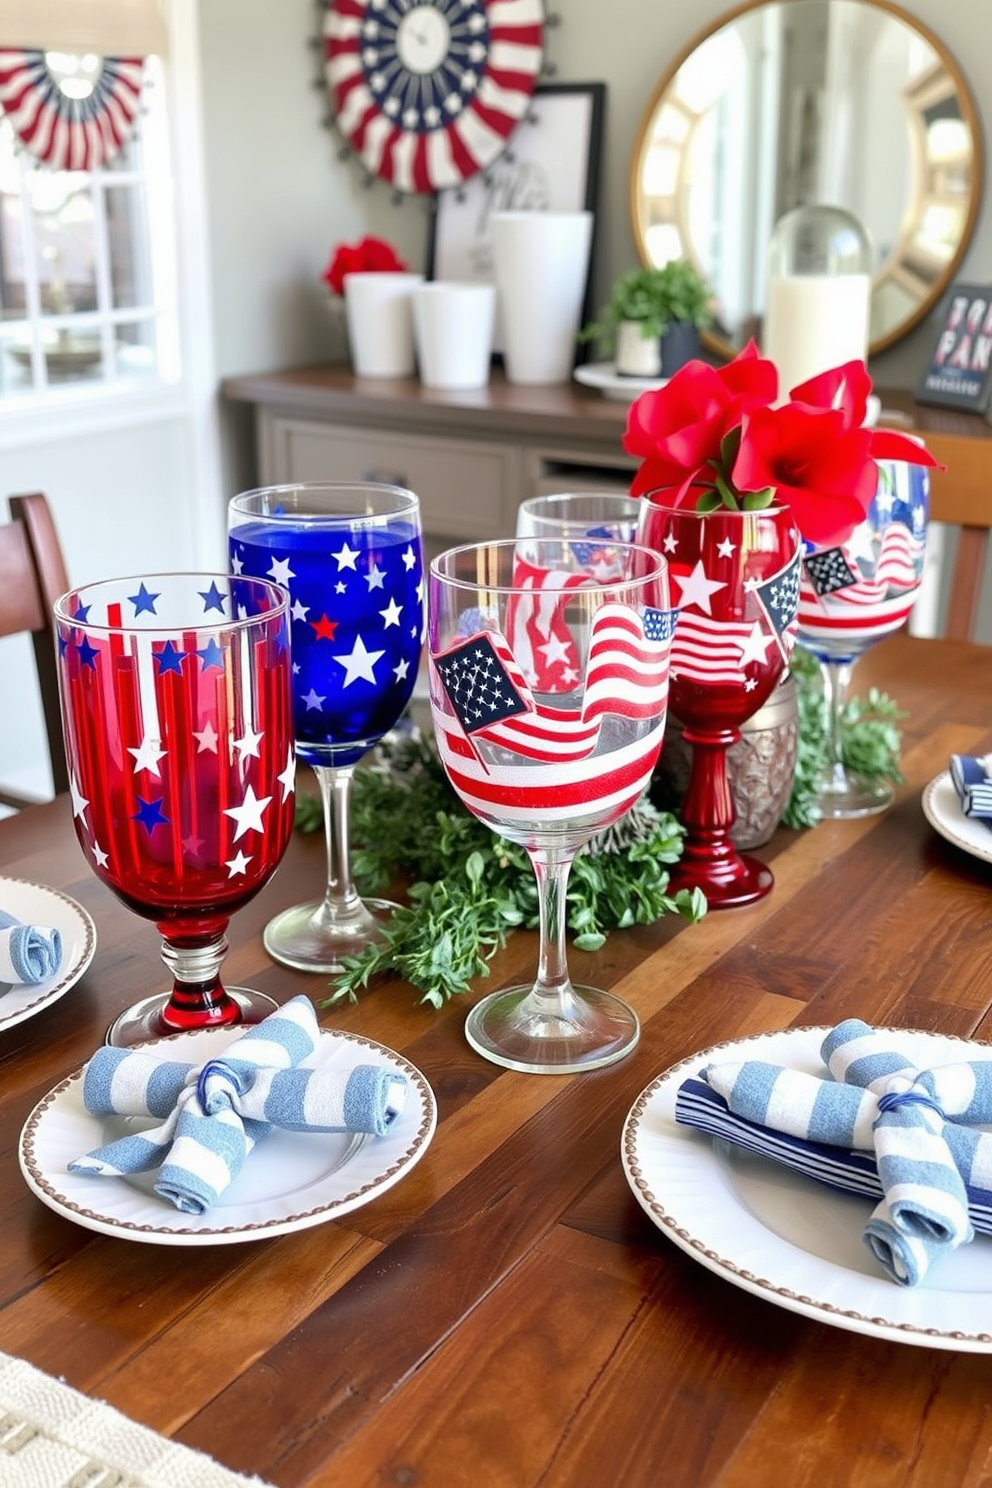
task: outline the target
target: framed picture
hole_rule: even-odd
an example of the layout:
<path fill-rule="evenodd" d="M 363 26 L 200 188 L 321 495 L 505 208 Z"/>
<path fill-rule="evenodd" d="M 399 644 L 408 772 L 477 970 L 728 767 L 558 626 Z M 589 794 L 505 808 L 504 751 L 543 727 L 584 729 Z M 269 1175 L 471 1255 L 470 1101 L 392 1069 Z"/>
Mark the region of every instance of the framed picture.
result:
<path fill-rule="evenodd" d="M 504 157 L 457 188 L 436 194 L 427 253 L 428 277 L 437 280 L 494 283 L 490 217 L 493 212 L 512 210 L 557 211 L 596 210 L 606 88 L 605 83 L 547 84 L 536 88 L 528 115 L 516 128 Z M 591 319 L 592 266 L 595 249 L 595 221 L 583 311 L 583 324 Z M 503 350 L 498 313 L 493 350 Z"/>
<path fill-rule="evenodd" d="M 992 403 L 992 284 L 980 285 L 958 283 L 953 285 L 942 306 L 938 333 L 915 395 L 918 402 L 989 414 Z"/>

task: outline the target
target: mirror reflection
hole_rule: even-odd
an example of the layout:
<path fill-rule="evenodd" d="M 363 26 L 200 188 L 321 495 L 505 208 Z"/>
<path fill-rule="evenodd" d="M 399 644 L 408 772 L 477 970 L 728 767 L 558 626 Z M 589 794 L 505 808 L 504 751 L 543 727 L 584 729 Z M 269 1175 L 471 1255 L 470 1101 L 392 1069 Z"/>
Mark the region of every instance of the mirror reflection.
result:
<path fill-rule="evenodd" d="M 788 211 L 807 202 L 839 205 L 854 213 L 867 230 L 873 248 L 869 351 L 875 353 L 904 335 L 938 300 L 964 253 L 977 212 L 981 177 L 980 140 L 973 103 L 957 66 L 936 38 L 900 10 L 868 0 L 770 0 L 726 16 L 689 48 L 662 80 L 645 116 L 632 166 L 633 235 L 644 263 L 660 266 L 674 258 L 689 258 L 708 277 L 717 298 L 718 328 L 706 338 L 712 347 L 730 356 L 753 334 L 760 340 L 766 301 L 767 249 L 776 222 Z"/>

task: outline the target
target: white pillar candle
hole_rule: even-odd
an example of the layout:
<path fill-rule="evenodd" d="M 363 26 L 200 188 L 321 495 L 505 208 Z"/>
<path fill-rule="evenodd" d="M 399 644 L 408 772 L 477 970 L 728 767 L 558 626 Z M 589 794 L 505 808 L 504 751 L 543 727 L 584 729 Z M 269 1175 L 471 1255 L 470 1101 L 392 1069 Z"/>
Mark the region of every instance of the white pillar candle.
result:
<path fill-rule="evenodd" d="M 791 390 L 814 375 L 854 359 L 865 359 L 868 340 L 870 280 L 869 274 L 811 274 L 770 278 L 763 341 L 764 355 L 775 363 L 779 373 L 779 402 L 786 401 Z"/>

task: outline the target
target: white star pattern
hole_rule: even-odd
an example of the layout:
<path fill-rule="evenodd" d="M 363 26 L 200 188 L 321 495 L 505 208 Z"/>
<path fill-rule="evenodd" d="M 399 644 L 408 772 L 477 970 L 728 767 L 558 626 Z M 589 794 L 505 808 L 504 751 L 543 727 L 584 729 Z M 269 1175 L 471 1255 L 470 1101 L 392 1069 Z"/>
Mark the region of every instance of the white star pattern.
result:
<path fill-rule="evenodd" d="M 241 557 L 234 553 L 231 558 L 231 563 L 232 573 L 237 576 L 241 574 L 243 570 L 243 561 Z"/>
<path fill-rule="evenodd" d="M 291 747 L 287 755 L 287 762 L 285 768 L 276 778 L 283 788 L 282 802 L 286 801 L 289 795 L 295 791 L 295 758 Z"/>
<path fill-rule="evenodd" d="M 379 568 L 377 563 L 373 563 L 372 569 L 364 576 L 370 592 L 373 589 L 382 589 L 384 585 L 385 575 L 384 571 Z"/>
<path fill-rule="evenodd" d="M 208 752 L 217 753 L 218 734 L 209 720 L 201 731 L 193 731 L 193 737 L 197 740 L 198 746 L 197 752 Z"/>
<path fill-rule="evenodd" d="M 386 609 L 379 611 L 384 620 L 385 628 L 393 626 L 398 626 L 403 607 L 397 604 L 395 600 L 391 598 L 388 606 Z"/>
<path fill-rule="evenodd" d="M 570 661 L 571 643 L 560 636 L 552 635 L 548 642 L 539 645 L 538 650 L 544 654 L 548 667 L 558 664 L 562 664 Z"/>
<path fill-rule="evenodd" d="M 349 568 L 357 572 L 356 561 L 360 554 L 360 549 L 351 549 L 346 540 L 338 552 L 330 554 L 337 563 L 339 572 L 345 568 Z"/>
<path fill-rule="evenodd" d="M 667 553 L 674 553 L 678 545 L 675 536 L 670 532 L 665 538 L 663 544 L 663 550 Z"/>
<path fill-rule="evenodd" d="M 107 854 L 94 839 L 93 846 L 93 852 L 96 863 L 100 867 L 106 867 L 109 859 Z"/>
<path fill-rule="evenodd" d="M 291 615 L 293 619 L 301 622 L 305 620 L 309 612 L 309 608 L 305 606 L 297 599 L 294 603 L 291 609 Z"/>
<path fill-rule="evenodd" d="M 274 559 L 268 571 L 268 576 L 284 587 L 288 588 L 291 578 L 296 576 L 290 567 L 290 559 Z"/>
<path fill-rule="evenodd" d="M 340 594 L 346 593 L 347 589 L 346 583 L 342 581 L 338 581 L 335 586 L 335 593 Z"/>
<path fill-rule="evenodd" d="M 332 658 L 345 668 L 346 676 L 342 685 L 345 689 L 354 681 L 360 678 L 374 684 L 376 680 L 374 670 L 375 663 L 386 653 L 382 650 L 368 651 L 361 637 L 357 635 L 352 652 L 343 656 L 336 656 Z"/>
<path fill-rule="evenodd" d="M 772 644 L 773 637 L 768 634 L 763 634 L 760 623 L 755 622 L 749 635 L 741 646 L 741 654 L 740 663 L 742 667 L 751 662 L 762 664 L 766 663 L 768 647 Z"/>
<path fill-rule="evenodd" d="M 229 815 L 236 824 L 234 839 L 235 843 L 247 831 L 251 830 L 261 832 L 263 828 L 262 818 L 265 810 L 271 800 L 271 796 L 256 798 L 252 785 L 248 785 L 243 804 L 239 807 L 225 809 L 224 814 Z"/>
<path fill-rule="evenodd" d="M 87 827 L 85 812 L 91 802 L 81 795 L 74 773 L 70 779 L 70 786 L 73 815 L 81 819 Z"/>
<path fill-rule="evenodd" d="M 407 678 L 409 670 L 409 663 L 406 659 L 402 659 L 393 670 L 395 677 L 398 682 L 403 681 Z"/>
<path fill-rule="evenodd" d="M 249 758 L 259 758 L 259 747 L 263 737 L 263 733 L 255 733 L 249 721 L 246 725 L 245 733 L 242 738 L 232 740 L 232 749 L 237 750 L 243 763 Z"/>
<path fill-rule="evenodd" d="M 251 857 L 244 854 L 243 850 L 239 850 L 238 854 L 231 860 L 226 860 L 226 865 L 229 870 L 229 878 L 244 874 L 248 866 L 251 861 Z"/>
<path fill-rule="evenodd" d="M 319 711 L 322 707 L 326 696 L 318 695 L 312 687 L 310 692 L 302 698 L 306 705 L 307 711 Z"/>
<path fill-rule="evenodd" d="M 416 565 L 416 555 L 411 544 L 405 551 L 402 556 L 402 560 L 407 571 L 411 570 Z"/>
<path fill-rule="evenodd" d="M 717 544 L 717 552 L 720 557 L 725 558 L 731 558 L 737 547 L 728 536 Z"/>
<path fill-rule="evenodd" d="M 161 778 L 158 762 L 165 757 L 166 751 L 158 748 L 160 740 L 146 735 L 138 748 L 129 747 L 127 752 L 131 753 L 135 761 L 133 769 L 135 775 L 141 771 L 147 771 L 157 777 Z"/>
<path fill-rule="evenodd" d="M 672 576 L 682 589 L 680 607 L 685 607 L 694 604 L 707 615 L 712 614 L 711 595 L 728 586 L 725 582 L 709 580 L 706 575 L 702 561 L 698 559 L 692 571 L 687 577 L 675 574 Z"/>

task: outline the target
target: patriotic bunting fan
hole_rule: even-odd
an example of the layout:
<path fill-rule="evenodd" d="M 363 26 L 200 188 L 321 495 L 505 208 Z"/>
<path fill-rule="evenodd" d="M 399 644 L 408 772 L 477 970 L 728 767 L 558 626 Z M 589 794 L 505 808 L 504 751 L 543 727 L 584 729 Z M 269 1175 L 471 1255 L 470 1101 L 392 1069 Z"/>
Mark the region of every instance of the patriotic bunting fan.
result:
<path fill-rule="evenodd" d="M 144 63 L 143 58 L 106 56 L 85 97 L 68 96 L 53 73 L 42 50 L 0 49 L 0 109 L 8 118 L 19 141 L 36 159 L 55 170 L 93 170 L 101 167 L 118 155 L 133 131 L 142 95 Z"/>
<path fill-rule="evenodd" d="M 324 67 L 337 127 L 366 170 L 404 193 L 425 193 L 456 187 L 491 164 L 506 148 L 510 137 L 525 115 L 541 70 L 544 21 L 543 0 L 376 0 L 328 0 L 324 28 Z"/>

